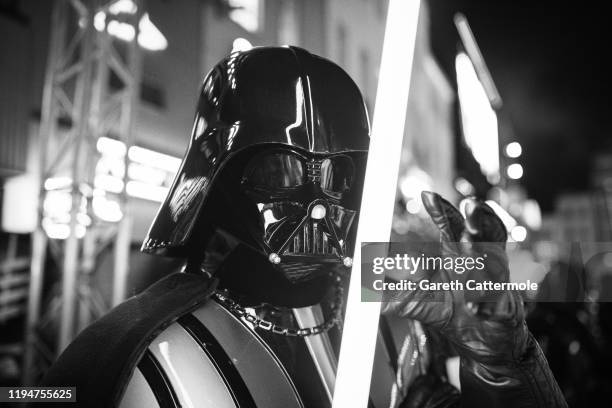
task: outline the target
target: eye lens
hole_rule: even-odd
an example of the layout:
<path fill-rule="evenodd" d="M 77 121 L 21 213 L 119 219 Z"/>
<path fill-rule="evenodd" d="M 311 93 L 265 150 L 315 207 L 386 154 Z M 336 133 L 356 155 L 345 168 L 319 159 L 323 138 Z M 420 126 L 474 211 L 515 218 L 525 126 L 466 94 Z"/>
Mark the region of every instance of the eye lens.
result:
<path fill-rule="evenodd" d="M 304 169 L 303 164 L 299 157 L 290 153 L 276 152 L 258 156 L 249 162 L 245 171 L 244 180 L 251 185 L 270 189 L 289 188 L 296 187 L 302 185 L 304 181 Z"/>
<path fill-rule="evenodd" d="M 347 156 L 334 156 L 323 161 L 321 168 L 321 187 L 326 193 L 337 194 L 350 190 L 353 181 L 354 173 L 354 165 L 352 159 Z"/>

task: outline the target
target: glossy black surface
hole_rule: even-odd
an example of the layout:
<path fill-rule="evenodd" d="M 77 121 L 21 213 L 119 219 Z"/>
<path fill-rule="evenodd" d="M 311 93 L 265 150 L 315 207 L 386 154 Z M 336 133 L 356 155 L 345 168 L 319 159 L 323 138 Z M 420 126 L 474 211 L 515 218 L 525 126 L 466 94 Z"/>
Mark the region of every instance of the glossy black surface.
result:
<path fill-rule="evenodd" d="M 168 196 L 160 208 L 142 247 L 142 251 L 173 256 L 186 256 L 189 250 L 190 238 L 204 208 L 205 201 L 221 170 L 231 157 L 254 146 L 274 145 L 288 147 L 296 151 L 311 155 L 326 155 L 350 152 L 366 152 L 369 144 L 369 125 L 362 97 L 356 85 L 341 68 L 329 61 L 295 47 L 258 47 L 248 51 L 234 53 L 217 65 L 206 77 L 202 86 L 189 146 L 181 167 Z"/>
<path fill-rule="evenodd" d="M 352 152 L 318 157 L 308 154 L 298 154 L 288 149 L 268 149 L 255 155 L 246 165 L 241 184 L 241 188 L 245 195 L 259 211 L 261 221 L 258 228 L 254 228 L 252 234 L 257 237 L 256 242 L 263 242 L 262 249 L 267 257 L 274 253 L 279 256 L 279 266 L 283 267 L 288 262 L 305 262 L 342 261 L 352 249 L 352 245 L 347 245 L 350 230 L 358 210 L 361 197 L 365 166 L 365 154 Z"/>

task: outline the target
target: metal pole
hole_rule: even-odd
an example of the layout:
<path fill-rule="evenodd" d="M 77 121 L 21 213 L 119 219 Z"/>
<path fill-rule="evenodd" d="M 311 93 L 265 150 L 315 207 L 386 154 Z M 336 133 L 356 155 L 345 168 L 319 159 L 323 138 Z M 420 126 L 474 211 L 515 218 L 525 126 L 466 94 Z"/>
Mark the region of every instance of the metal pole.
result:
<path fill-rule="evenodd" d="M 36 331 L 36 326 L 39 319 L 40 307 L 40 303 L 42 288 L 47 240 L 47 236 L 40 227 L 32 234 L 32 258 L 30 270 L 30 278 L 28 304 L 25 331 L 25 345 L 22 378 L 22 385 L 28 385 L 33 384 L 34 380 L 35 372 L 34 368 L 35 364 Z"/>
<path fill-rule="evenodd" d="M 122 211 L 126 215 L 119 226 L 96 220 L 89 201 L 86 207 L 92 223 L 82 237 L 84 225 L 80 221 L 83 201 L 91 199 L 94 186 L 94 171 L 98 156 L 94 145 L 100 136 L 117 135 L 128 147 L 133 125 L 133 118 L 138 101 L 141 64 L 137 37 L 127 45 L 126 53 L 113 50 L 113 38 L 109 33 L 94 26 L 94 15 L 105 12 L 107 19 L 115 17 L 108 9 L 116 0 L 56 0 L 51 22 L 51 36 L 43 96 L 40 130 L 40 176 L 39 227 L 32 237 L 32 254 L 23 379 L 25 384 L 31 384 L 35 378 L 34 368 L 38 360 L 36 328 L 39 322 L 55 318 L 55 311 L 47 311 L 41 320 L 40 313 L 45 257 L 48 240 L 43 225 L 46 190 L 44 184 L 49 177 L 68 176 L 71 180 L 71 207 L 69 217 L 69 235 L 63 242 L 63 250 L 52 252 L 62 269 L 61 295 L 59 325 L 57 336 L 57 353 L 61 352 L 70 342 L 75 334 L 75 319 L 80 315 L 78 330 L 83 328 L 94 315 L 103 313 L 106 307 L 97 292 L 91 288 L 89 279 L 79 280 L 79 272 L 91 274 L 96 270 L 96 245 L 106 245 L 114 238 L 115 252 L 115 285 L 112 300 L 115 304 L 125 297 L 125 282 L 127 275 L 130 240 L 131 222 L 125 190 L 121 197 Z M 58 120 L 67 116 L 72 127 L 59 144 L 56 129 Z M 112 69 L 125 84 L 114 95 L 109 86 L 109 74 Z M 137 34 L 139 20 L 144 13 L 141 2 L 136 1 L 137 12 L 129 16 Z M 50 241 L 60 249 L 59 242 Z"/>
<path fill-rule="evenodd" d="M 114 273 L 112 306 L 114 307 L 123 301 L 126 297 L 127 280 L 129 269 L 129 252 L 130 250 L 132 222 L 131 217 L 126 210 L 123 218 L 118 227 L 118 231 L 115 243 L 114 251 Z"/>
<path fill-rule="evenodd" d="M 94 315 L 92 311 L 93 306 L 92 301 L 91 291 L 88 290 L 91 285 L 92 275 L 95 271 L 96 251 L 96 231 L 90 231 L 82 238 L 82 247 L 81 274 L 79 288 L 77 292 L 78 296 L 77 302 L 78 308 L 78 313 L 77 334 L 90 324 Z"/>
<path fill-rule="evenodd" d="M 88 148 L 86 144 L 89 136 L 89 119 L 92 91 L 93 53 L 95 49 L 93 20 L 92 9 L 86 14 L 87 21 L 84 33 L 84 37 L 81 43 L 81 51 L 82 65 L 75 92 L 73 119 L 76 123 L 73 151 L 71 175 L 72 183 L 72 204 L 70 214 L 70 234 L 66 241 L 64 253 L 62 280 L 62 304 L 60 324 L 60 329 L 58 335 L 58 352 L 63 351 L 71 341 L 74 335 L 74 325 L 76 309 L 77 291 L 77 283 L 79 271 L 79 239 L 77 235 L 78 217 L 83 197 L 81 190 L 81 184 L 85 182 L 84 168 L 87 164 Z"/>
<path fill-rule="evenodd" d="M 30 277 L 27 312 L 25 330 L 25 345 L 22 375 L 22 384 L 31 385 L 35 379 L 36 327 L 40 317 L 40 304 L 45 263 L 46 259 L 47 237 L 42 227 L 43 211 L 43 202 L 45 193 L 44 186 L 47 170 L 47 152 L 50 140 L 55 132 L 56 120 L 58 106 L 54 101 L 55 76 L 66 35 L 66 6 L 64 1 L 57 1 L 52 10 L 50 40 L 43 92 L 43 99 L 41 107 L 41 116 L 39 128 L 39 184 L 38 225 L 32 236 L 32 254 L 30 270 Z"/>
<path fill-rule="evenodd" d="M 133 137 L 134 125 L 136 114 L 136 107 L 138 106 L 142 67 L 142 58 L 138 44 L 139 30 L 139 22 L 144 14 L 144 0 L 136 1 L 137 11 L 133 17 L 133 22 L 135 29 L 134 39 L 128 46 L 127 66 L 130 76 L 125 88 L 124 101 L 121 107 L 121 113 L 120 134 L 127 149 L 129 150 Z M 114 250 L 114 273 L 112 305 L 116 306 L 126 298 L 126 292 L 129 269 L 129 257 L 131 242 L 132 219 L 131 208 L 129 204 L 126 189 L 127 190 L 129 158 L 126 150 L 124 161 L 125 172 L 124 177 L 124 187 L 120 198 L 123 210 L 123 217 L 119 225 Z"/>

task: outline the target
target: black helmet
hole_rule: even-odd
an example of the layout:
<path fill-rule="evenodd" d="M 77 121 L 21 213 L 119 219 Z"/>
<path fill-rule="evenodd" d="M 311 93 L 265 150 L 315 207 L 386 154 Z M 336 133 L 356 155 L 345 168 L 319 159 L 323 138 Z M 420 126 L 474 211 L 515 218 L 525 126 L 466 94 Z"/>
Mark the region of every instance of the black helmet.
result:
<path fill-rule="evenodd" d="M 349 267 L 356 218 L 361 196 L 369 138 L 369 123 L 361 94 L 352 79 L 336 64 L 296 47 L 257 47 L 247 51 L 233 53 L 218 64 L 205 78 L 200 94 L 189 147 L 169 194 L 159 211 L 142 246 L 144 252 L 189 258 L 203 259 L 203 252 L 215 242 L 234 249 L 238 246 L 255 258 L 266 260 L 267 266 L 282 273 L 289 283 L 309 281 L 324 262 L 342 262 Z"/>

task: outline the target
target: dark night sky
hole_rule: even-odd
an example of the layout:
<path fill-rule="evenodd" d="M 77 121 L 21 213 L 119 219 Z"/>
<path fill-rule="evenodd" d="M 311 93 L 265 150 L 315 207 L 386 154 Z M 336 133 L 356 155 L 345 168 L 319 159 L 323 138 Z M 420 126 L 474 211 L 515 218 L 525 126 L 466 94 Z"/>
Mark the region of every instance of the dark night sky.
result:
<path fill-rule="evenodd" d="M 604 10 L 584 2 L 504 0 L 429 0 L 432 23 L 432 43 L 434 51 L 452 80 L 454 76 L 453 63 L 458 38 L 452 19 L 454 13 L 460 11 L 467 17 L 504 102 L 504 114 L 510 118 L 518 141 L 524 146 L 524 152 L 521 161 L 526 171 L 522 181 L 530 196 L 537 199 L 545 210 L 551 210 L 555 195 L 561 192 L 583 190 L 589 187 L 590 160 L 595 152 L 611 148 L 612 125 L 610 63 L 607 53 L 612 52 L 609 18 Z"/>

